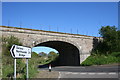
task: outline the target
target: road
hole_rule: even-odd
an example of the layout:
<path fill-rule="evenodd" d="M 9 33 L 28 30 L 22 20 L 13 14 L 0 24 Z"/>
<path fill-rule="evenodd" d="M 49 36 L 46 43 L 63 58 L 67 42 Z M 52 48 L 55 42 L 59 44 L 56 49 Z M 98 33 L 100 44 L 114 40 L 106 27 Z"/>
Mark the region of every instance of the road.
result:
<path fill-rule="evenodd" d="M 119 73 L 120 70 L 117 65 L 112 65 L 114 66 L 91 66 L 87 67 L 89 66 L 84 67 L 78 66 L 64 66 L 54 67 L 53 66 L 52 71 L 58 71 L 59 73 L 58 80 L 120 80 L 118 78 L 120 74 Z M 44 68 L 44 70 L 48 70 L 48 68 Z"/>

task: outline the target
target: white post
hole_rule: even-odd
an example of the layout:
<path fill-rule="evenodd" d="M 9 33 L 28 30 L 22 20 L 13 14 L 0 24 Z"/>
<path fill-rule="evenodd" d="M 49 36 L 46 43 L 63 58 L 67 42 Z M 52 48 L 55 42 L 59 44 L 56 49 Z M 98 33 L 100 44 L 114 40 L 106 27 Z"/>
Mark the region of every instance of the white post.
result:
<path fill-rule="evenodd" d="M 26 77 L 27 79 L 28 80 L 28 76 L 29 78 L 28 73 L 28 59 L 26 59 L 26 63 L 27 75 Z"/>
<path fill-rule="evenodd" d="M 16 80 L 16 57 L 14 60 L 14 80 Z"/>
<path fill-rule="evenodd" d="M 49 72 L 51 72 L 51 64 L 49 64 Z"/>

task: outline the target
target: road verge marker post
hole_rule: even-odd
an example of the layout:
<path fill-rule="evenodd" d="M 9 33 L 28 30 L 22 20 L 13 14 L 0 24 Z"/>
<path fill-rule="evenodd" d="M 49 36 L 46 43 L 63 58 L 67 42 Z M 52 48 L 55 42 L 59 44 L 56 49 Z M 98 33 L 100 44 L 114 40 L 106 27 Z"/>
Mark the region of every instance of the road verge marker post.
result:
<path fill-rule="evenodd" d="M 49 72 L 51 72 L 51 64 L 49 64 Z"/>

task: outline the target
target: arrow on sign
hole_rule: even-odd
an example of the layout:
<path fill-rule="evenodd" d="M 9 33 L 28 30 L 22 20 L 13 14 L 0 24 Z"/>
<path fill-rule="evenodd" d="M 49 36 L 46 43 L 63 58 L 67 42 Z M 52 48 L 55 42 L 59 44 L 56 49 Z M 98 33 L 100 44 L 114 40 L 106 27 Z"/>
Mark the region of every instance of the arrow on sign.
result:
<path fill-rule="evenodd" d="M 23 46 L 13 45 L 10 50 L 11 54 L 13 58 L 31 58 L 31 48 L 25 47 Z"/>
<path fill-rule="evenodd" d="M 10 51 L 13 58 L 15 58 L 15 54 L 14 51 L 15 45 L 13 45 Z"/>

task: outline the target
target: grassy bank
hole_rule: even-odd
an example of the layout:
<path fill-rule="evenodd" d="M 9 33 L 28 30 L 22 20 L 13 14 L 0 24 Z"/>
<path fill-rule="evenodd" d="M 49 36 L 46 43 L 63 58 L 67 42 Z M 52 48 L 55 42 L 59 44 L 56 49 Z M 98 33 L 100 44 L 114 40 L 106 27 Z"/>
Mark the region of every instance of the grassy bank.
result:
<path fill-rule="evenodd" d="M 11 37 L 4 37 L 0 38 L 2 41 L 2 78 L 13 78 L 14 72 L 14 68 L 13 64 L 14 60 L 11 55 L 10 53 L 10 49 L 13 44 L 19 45 L 23 45 L 22 44 L 19 40 L 19 39 L 13 36 L 9 36 Z M 17 75 L 17 78 L 20 78 L 25 79 L 26 77 L 26 59 L 18 59 L 16 60 L 17 68 L 16 66 L 17 73 L 16 71 Z M 29 60 L 29 75 L 30 77 L 34 77 L 37 72 L 37 60 L 35 54 L 32 54 L 32 58 L 30 59 Z"/>
<path fill-rule="evenodd" d="M 119 63 L 120 63 L 120 52 L 114 52 L 112 53 L 107 55 L 101 54 L 103 55 L 97 54 L 96 54 L 89 56 L 84 62 L 83 61 L 81 65 L 84 66 L 98 65 L 106 64 Z"/>

